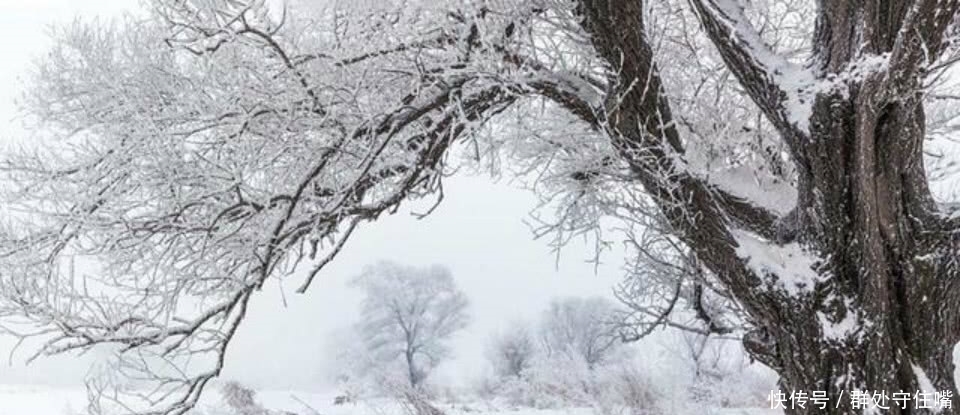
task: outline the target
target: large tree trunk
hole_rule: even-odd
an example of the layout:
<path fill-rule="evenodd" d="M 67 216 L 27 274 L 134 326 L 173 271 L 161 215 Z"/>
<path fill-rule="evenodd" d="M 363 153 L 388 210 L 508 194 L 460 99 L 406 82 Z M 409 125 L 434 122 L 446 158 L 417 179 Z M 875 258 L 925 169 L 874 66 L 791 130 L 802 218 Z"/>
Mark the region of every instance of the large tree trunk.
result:
<path fill-rule="evenodd" d="M 797 120 L 789 107 L 788 96 L 796 93 L 777 83 L 784 63 L 767 51 L 735 2 L 720 0 L 691 0 L 705 29 L 731 71 L 783 137 L 798 168 L 798 205 L 791 214 L 780 219 L 686 174 L 673 163 L 671 153 L 682 155 L 684 150 L 644 32 L 642 2 L 626 0 L 582 0 L 579 9 L 596 48 L 617 71 L 611 106 L 602 125 L 648 192 L 655 197 L 679 236 L 743 306 L 756 330 L 744 338 L 747 351 L 779 372 L 783 391 L 827 391 L 829 401 L 826 410 L 810 404 L 785 410 L 792 414 L 862 414 L 850 399 L 851 391 L 908 392 L 912 396 L 905 410 L 889 400 L 883 413 L 900 414 L 932 413 L 915 407 L 914 393 L 949 391 L 956 397 L 951 349 L 958 342 L 960 305 L 953 286 L 957 277 L 955 227 L 935 210 L 921 156 L 926 124 L 920 87 L 925 65 L 940 52 L 943 34 L 957 12 L 958 0 L 821 1 L 811 63 L 805 69 L 817 83 L 803 96 L 811 101 L 809 120 Z M 815 271 L 821 277 L 811 291 L 797 297 L 770 288 L 779 277 L 751 270 L 738 255 L 732 229 L 746 229 L 777 244 L 798 243 L 820 259 Z M 881 59 L 885 64 L 869 68 L 870 59 Z M 645 80 L 644 88 L 631 87 L 634 80 Z M 960 413 L 948 408 L 939 413 Z"/>
<path fill-rule="evenodd" d="M 850 391 L 859 390 L 914 393 L 930 386 L 919 383 L 926 376 L 935 391 L 956 392 L 952 347 L 958 341 L 955 322 L 957 305 L 950 297 L 945 282 L 955 277 L 955 245 L 944 224 L 938 221 L 924 170 L 922 150 L 925 133 L 925 119 L 919 80 L 921 74 L 897 47 L 899 30 L 931 30 L 939 24 L 909 14 L 909 1 L 888 1 L 870 5 L 851 2 L 823 2 L 815 38 L 815 64 L 820 76 L 842 74 L 865 56 L 890 54 L 889 71 L 867 72 L 816 98 L 811 116 L 809 137 L 796 160 L 806 163 L 801 169 L 798 214 L 801 243 L 814 249 L 825 262 L 818 271 L 828 281 L 817 289 L 822 298 L 807 304 L 792 321 L 800 324 L 764 324 L 776 348 L 771 362 L 781 375 L 784 390 L 827 390 L 835 402 L 842 392 L 849 397 L 827 412 L 817 409 L 787 411 L 795 413 L 860 413 L 851 407 Z M 858 329 L 833 336 L 823 328 L 854 318 Z M 906 410 L 892 404 L 889 413 L 922 413 L 912 401 Z M 897 71 L 916 73 L 901 77 Z"/>
<path fill-rule="evenodd" d="M 864 97 L 871 87 L 869 79 L 847 97 L 843 94 L 821 97 L 813 113 L 810 167 L 802 181 L 800 209 L 801 240 L 827 258 L 819 272 L 830 279 L 817 289 L 818 300 L 798 303 L 790 315 L 767 318 L 762 326 L 772 341 L 770 349 L 754 348 L 781 376 L 783 390 L 829 391 L 832 407 L 825 411 L 814 408 L 787 410 L 799 414 L 838 414 L 861 413 L 851 407 L 850 392 L 856 390 L 914 393 L 929 387 L 919 384 L 918 377 L 928 377 L 935 391 L 955 391 L 952 347 L 957 340 L 950 310 L 955 308 L 941 282 L 952 270 L 942 236 L 930 214 L 932 207 L 922 163 L 923 110 L 918 98 L 877 108 Z M 847 320 L 856 323 L 856 329 L 833 334 L 824 329 Z M 889 402 L 889 413 L 919 413 L 913 401 L 906 411 Z"/>

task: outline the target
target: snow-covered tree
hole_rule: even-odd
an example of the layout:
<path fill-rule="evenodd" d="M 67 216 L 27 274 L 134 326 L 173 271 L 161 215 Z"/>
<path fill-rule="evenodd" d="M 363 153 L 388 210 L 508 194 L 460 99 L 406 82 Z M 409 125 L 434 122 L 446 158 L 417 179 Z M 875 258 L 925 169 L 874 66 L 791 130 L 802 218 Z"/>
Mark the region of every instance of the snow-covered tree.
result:
<path fill-rule="evenodd" d="M 572 358 L 580 359 L 591 369 L 618 355 L 622 343 L 614 328 L 614 307 L 612 302 L 601 297 L 569 297 L 552 300 L 540 323 L 540 332 L 543 349 L 548 355 L 557 354 L 569 354 Z"/>
<path fill-rule="evenodd" d="M 512 377 L 519 378 L 531 365 L 538 352 L 532 329 L 524 323 L 514 323 L 502 332 L 492 338 L 486 352 L 487 359 L 492 365 L 498 377 Z"/>
<path fill-rule="evenodd" d="M 400 358 L 403 363 L 410 386 L 417 388 L 435 366 L 450 354 L 448 343 L 452 335 L 466 327 L 469 321 L 467 297 L 457 288 L 449 269 L 438 265 L 422 268 L 405 266 L 389 262 L 381 262 L 368 268 L 352 282 L 365 291 L 357 329 L 365 348 L 376 363 L 386 366 Z"/>
<path fill-rule="evenodd" d="M 948 72 L 958 57 L 955 22 L 960 0 L 482 0 L 331 1 L 305 12 L 269 9 L 264 0 L 153 0 L 150 14 L 111 25 L 82 23 L 60 30 L 54 49 L 41 60 L 24 107 L 38 126 L 40 143 L 7 153 L 3 162 L 5 226 L 0 237 L 0 313 L 7 331 L 42 340 L 38 354 L 58 354 L 106 343 L 121 345 L 119 374 L 157 383 L 156 394 L 140 402 L 161 413 L 181 414 L 194 405 L 205 385 L 221 371 L 224 353 L 259 288 L 270 279 L 302 275 L 301 292 L 343 247 L 353 231 L 414 198 L 441 197 L 443 177 L 464 159 L 448 155 L 458 148 L 471 158 L 535 180 L 533 187 L 559 210 L 543 224 L 561 243 L 578 234 L 596 235 L 601 248 L 610 242 L 599 226 L 601 219 L 619 221 L 639 264 L 654 263 L 677 274 L 637 267 L 630 277 L 650 282 L 635 292 L 647 304 L 634 309 L 638 336 L 654 326 L 675 324 L 674 311 L 695 308 L 695 330 L 741 334 L 749 354 L 778 371 L 784 389 L 825 390 L 835 402 L 848 390 L 915 391 L 924 387 L 954 392 L 952 348 L 960 338 L 957 243 L 958 216 L 941 188 L 953 165 L 944 139 L 955 130 L 956 105 Z M 789 409 L 790 413 L 856 413 L 843 399 L 834 406 Z"/>

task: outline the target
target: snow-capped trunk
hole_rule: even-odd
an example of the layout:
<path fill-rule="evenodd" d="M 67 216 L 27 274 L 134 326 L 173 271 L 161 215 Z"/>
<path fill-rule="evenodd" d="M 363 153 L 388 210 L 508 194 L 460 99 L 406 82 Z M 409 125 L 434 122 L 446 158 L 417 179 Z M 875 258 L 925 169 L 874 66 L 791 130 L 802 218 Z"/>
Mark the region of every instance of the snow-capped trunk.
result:
<path fill-rule="evenodd" d="M 246 315 L 249 302 L 267 281 L 309 267 L 301 293 L 340 251 L 356 227 L 395 211 L 407 199 L 441 194 L 447 152 L 507 109 L 562 108 L 593 130 L 589 137 L 550 116 L 527 125 L 536 144 L 519 141 L 517 155 L 548 166 L 561 157 L 566 165 L 549 174 L 569 176 L 591 192 L 603 192 L 609 179 L 620 194 L 576 205 L 574 228 L 599 226 L 594 214 L 610 214 L 652 230 L 690 262 L 656 278 L 677 287 L 664 318 L 683 294 L 707 332 L 730 333 L 704 306 L 703 286 L 717 295 L 751 328 L 743 340 L 750 354 L 780 372 L 785 391 L 829 391 L 830 409 L 805 409 L 798 413 L 860 414 L 850 401 L 852 391 L 953 391 L 951 350 L 960 338 L 960 291 L 957 264 L 960 216 L 933 204 L 923 163 L 925 82 L 960 60 L 956 21 L 960 0 L 818 0 L 809 61 L 796 62 L 770 48 L 744 8 L 800 7 L 763 24 L 807 27 L 806 1 L 694 0 L 647 3 L 642 0 L 384 2 L 384 9 L 303 24 L 274 23 L 265 2 L 158 1 L 153 20 L 116 32 L 77 24 L 38 69 L 37 85 L 29 96 L 29 118 L 41 121 L 59 141 L 44 151 L 17 152 L 2 161 L 12 187 L 3 197 L 13 211 L 36 212 L 44 219 L 29 224 L 16 214 L 0 236 L 0 313 L 36 326 L 23 337 L 43 337 L 37 355 L 86 350 L 100 344 L 122 345 L 123 372 L 155 384 L 154 413 L 183 414 L 196 404 L 205 385 L 221 372 L 227 347 Z M 414 341 L 414 333 L 448 334 L 466 323 L 453 312 L 436 312 L 436 331 L 405 318 L 423 309 L 380 303 L 373 304 L 368 341 L 382 345 L 384 328 L 397 335 L 395 316 L 402 317 L 410 384 L 420 383 L 445 349 L 435 342 Z M 718 94 L 743 94 L 705 106 L 688 105 L 703 95 L 667 90 L 698 81 L 685 70 L 693 58 L 653 52 L 672 47 L 670 34 L 653 48 L 643 23 L 646 12 L 676 14 L 664 22 L 707 63 L 695 71 L 714 70 L 719 59 L 740 88 L 729 88 L 727 72 L 706 84 Z M 698 163 L 715 157 L 710 141 L 729 139 L 719 163 L 756 171 L 769 166 L 789 197 L 760 200 L 741 182 L 717 180 Z M 85 257 L 102 262 L 101 288 L 116 291 L 109 304 L 66 264 Z M 141 357 L 158 353 L 183 370 L 184 379 L 173 382 Z M 704 36 L 715 46 L 716 55 L 698 53 Z M 734 149 L 748 132 L 757 149 Z M 671 65 L 679 78 L 664 82 L 660 69 Z M 684 24 L 692 9 L 703 31 Z M 744 108 L 733 112 L 709 110 L 710 105 Z M 389 286 L 378 299 L 399 299 Z M 184 297 L 207 299 L 197 310 Z M 452 295 L 448 311 L 466 306 Z M 755 166 L 739 156 L 769 159 Z M 750 121 L 730 123 L 722 116 L 742 117 Z M 555 227 L 566 237 L 567 222 Z"/>
<path fill-rule="evenodd" d="M 921 83 L 925 65 L 940 51 L 943 33 L 957 11 L 957 1 L 820 2 L 812 63 L 802 67 L 782 59 L 766 46 L 735 0 L 691 0 L 700 20 L 732 73 L 782 136 L 799 171 L 798 204 L 789 215 L 778 216 L 686 174 L 676 160 L 683 158 L 685 151 L 644 32 L 642 1 L 582 1 L 584 24 L 599 52 L 618 70 L 617 88 L 610 98 L 604 127 L 642 184 L 658 202 L 677 233 L 744 308 L 756 329 L 745 337 L 745 347 L 755 357 L 779 372 L 784 393 L 826 391 L 830 405 L 787 409 L 788 414 L 862 414 L 850 397 L 852 391 L 895 393 L 957 391 L 953 379 L 952 346 L 957 343 L 959 301 L 951 291 L 955 275 L 953 225 L 939 214 L 929 191 L 922 155 L 925 124 Z M 886 413 L 926 413 L 911 400 L 904 410 L 888 399 Z M 765 257 L 805 257 L 791 265 L 765 264 Z"/>
<path fill-rule="evenodd" d="M 916 98 L 879 106 L 870 100 L 871 79 L 847 92 L 818 98 L 811 121 L 810 164 L 802 181 L 798 220 L 798 238 L 825 258 L 817 270 L 824 280 L 810 296 L 798 301 L 788 315 L 772 316 L 760 325 L 770 336 L 767 349 L 759 341 L 751 350 L 781 374 L 783 391 L 828 391 L 831 404 L 825 411 L 813 406 L 786 411 L 799 414 L 844 414 L 861 413 L 853 407 L 850 392 L 860 390 L 886 392 L 889 398 L 894 392 L 957 392 L 953 377 L 952 346 L 958 340 L 954 320 L 957 304 L 950 299 L 942 281 L 951 276 L 952 269 L 945 254 L 950 251 L 936 222 L 922 164 L 921 143 L 924 131 L 923 106 Z M 912 399 L 906 411 L 888 401 L 889 413 L 920 413 Z"/>
<path fill-rule="evenodd" d="M 930 19 L 903 2 L 893 1 L 875 8 L 840 3 L 823 5 L 815 42 L 819 77 L 826 80 L 826 73 L 842 79 L 816 95 L 809 122 L 809 135 L 799 147 L 797 160 L 803 163 L 795 221 L 797 238 L 824 259 L 818 270 L 824 281 L 795 317 L 763 325 L 772 332 L 777 358 L 770 362 L 780 372 L 786 390 L 828 390 L 833 398 L 857 390 L 915 393 L 927 389 L 956 392 L 953 376 L 952 347 L 957 341 L 956 318 L 958 304 L 948 294 L 947 281 L 955 277 L 953 239 L 937 216 L 924 169 L 922 147 L 925 134 L 925 119 L 917 61 L 905 56 L 916 51 L 899 50 L 912 42 L 896 34 L 915 21 Z M 853 413 L 850 399 L 845 399 L 830 412 L 800 410 L 795 413 Z M 919 413 L 916 407 L 904 410 L 892 405 L 889 413 Z M 877 68 L 866 64 L 871 54 L 883 61 Z M 924 22 L 919 30 L 930 29 L 936 22 Z M 858 72 L 857 65 L 869 67 Z"/>

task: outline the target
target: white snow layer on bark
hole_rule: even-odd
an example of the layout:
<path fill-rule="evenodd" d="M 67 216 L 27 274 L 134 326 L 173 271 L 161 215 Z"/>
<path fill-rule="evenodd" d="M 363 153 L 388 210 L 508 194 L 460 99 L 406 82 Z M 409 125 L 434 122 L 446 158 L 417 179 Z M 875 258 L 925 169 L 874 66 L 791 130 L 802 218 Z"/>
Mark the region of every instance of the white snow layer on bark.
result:
<path fill-rule="evenodd" d="M 812 114 L 813 95 L 809 91 L 815 82 L 815 78 L 810 70 L 800 65 L 791 62 L 771 49 L 766 44 L 749 21 L 744 12 L 742 7 L 737 0 L 715 0 L 713 4 L 719 13 L 726 17 L 731 34 L 737 34 L 740 39 L 751 52 L 751 56 L 758 65 L 766 71 L 765 75 L 785 93 L 784 109 L 789 121 L 803 131 L 809 131 L 809 120 Z"/>
<path fill-rule="evenodd" d="M 765 279 L 773 279 L 776 286 L 794 297 L 811 291 L 815 284 L 822 279 L 814 269 L 818 261 L 816 257 L 803 249 L 798 243 L 779 245 L 746 231 L 734 230 L 732 234 L 738 245 L 736 252 L 738 256 L 746 261 L 747 265 L 758 275 Z"/>
<path fill-rule="evenodd" d="M 842 320 L 833 323 L 828 315 L 822 312 L 817 312 L 817 316 L 824 337 L 831 340 L 840 340 L 845 339 L 856 333 L 860 326 L 859 321 L 859 315 L 850 299 L 845 299 L 846 313 Z"/>

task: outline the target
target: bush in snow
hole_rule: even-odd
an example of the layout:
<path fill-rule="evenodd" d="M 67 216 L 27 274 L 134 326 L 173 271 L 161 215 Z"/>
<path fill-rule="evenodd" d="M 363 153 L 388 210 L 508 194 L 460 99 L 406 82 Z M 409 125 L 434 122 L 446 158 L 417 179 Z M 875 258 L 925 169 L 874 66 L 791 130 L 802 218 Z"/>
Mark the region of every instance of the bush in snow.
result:
<path fill-rule="evenodd" d="M 405 415 L 447 415 L 441 410 L 432 404 L 427 396 L 419 390 L 412 388 L 406 388 L 406 390 L 401 391 L 397 398 L 403 408 Z"/>
<path fill-rule="evenodd" d="M 619 411 L 631 415 L 642 415 L 659 413 L 659 400 L 662 395 L 653 387 L 649 378 L 633 365 L 624 365 L 615 370 L 611 370 L 605 373 L 612 378 L 607 378 L 605 383 L 611 387 L 606 389 L 609 400 L 603 399 L 599 400 L 600 405 L 604 402 L 612 402 L 615 404 L 608 408 L 602 408 L 604 413 L 615 413 Z"/>
<path fill-rule="evenodd" d="M 261 406 L 256 400 L 254 391 L 236 382 L 228 382 L 222 386 L 221 391 L 222 399 L 224 404 L 238 415 L 267 415 L 268 411 Z"/>
<path fill-rule="evenodd" d="M 615 329 L 615 306 L 612 301 L 602 297 L 582 298 L 576 296 L 554 300 L 544 314 L 540 326 L 541 341 L 544 351 L 549 355 L 566 354 L 581 360 L 591 368 L 606 362 L 622 351 L 622 342 Z"/>
<path fill-rule="evenodd" d="M 622 415 L 689 412 L 694 413 L 707 407 L 743 408 L 764 406 L 766 397 L 774 383 L 773 372 L 749 363 L 738 341 L 716 336 L 709 337 L 684 332 L 664 333 L 668 340 L 656 358 L 636 359 L 631 352 L 612 332 L 616 325 L 610 324 L 614 306 L 602 299 L 569 298 L 554 301 L 535 328 L 517 323 L 492 339 L 487 354 L 493 373 L 475 387 L 480 395 L 514 406 L 539 408 L 592 407 L 605 414 Z M 531 332 L 540 335 L 532 340 Z"/>
<path fill-rule="evenodd" d="M 503 378 L 511 377 L 518 378 L 529 368 L 537 352 L 537 346 L 531 328 L 525 323 L 514 323 L 505 331 L 493 338 L 487 349 L 486 356 L 497 376 Z"/>
<path fill-rule="evenodd" d="M 494 338 L 488 348 L 487 355 L 495 376 L 482 380 L 477 388 L 481 395 L 504 399 L 509 405 L 542 408 L 554 408 L 574 406 L 595 406 L 607 412 L 606 408 L 649 408 L 653 400 L 643 376 L 632 367 L 629 351 L 616 335 L 613 321 L 615 308 L 612 302 L 601 297 L 587 298 L 570 297 L 554 300 L 543 314 L 539 324 L 534 328 L 522 323 L 516 323 Z"/>
<path fill-rule="evenodd" d="M 256 395 L 255 391 L 236 382 L 231 381 L 224 384 L 221 388 L 221 392 L 222 402 L 231 415 L 298 415 L 291 412 L 269 410 L 263 407 L 256 399 Z"/>
<path fill-rule="evenodd" d="M 690 401 L 710 406 L 735 408 L 744 407 L 760 407 L 768 404 L 767 399 L 770 390 L 775 387 L 775 376 L 769 371 L 751 364 L 737 340 L 689 333 L 682 333 L 679 340 L 673 343 L 677 346 L 670 349 L 676 352 L 679 363 L 684 364 L 693 378 L 688 391 Z"/>
<path fill-rule="evenodd" d="M 495 389 L 495 394 L 509 404 L 515 406 L 539 408 L 593 407 L 606 414 L 641 414 L 656 413 L 658 395 L 647 378 L 631 364 L 606 364 L 592 367 L 580 357 L 567 354 L 560 354 L 551 356 L 538 356 L 521 376 L 502 379 Z"/>

